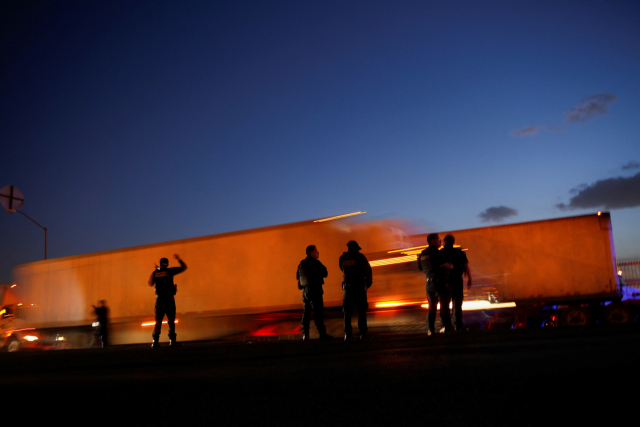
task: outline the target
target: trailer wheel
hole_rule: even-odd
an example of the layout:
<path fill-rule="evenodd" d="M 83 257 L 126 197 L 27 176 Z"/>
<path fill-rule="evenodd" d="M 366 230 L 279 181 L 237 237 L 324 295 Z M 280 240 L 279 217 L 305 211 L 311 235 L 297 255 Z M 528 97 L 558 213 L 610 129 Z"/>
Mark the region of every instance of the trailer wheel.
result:
<path fill-rule="evenodd" d="M 555 317 L 548 317 L 544 319 L 541 325 L 542 328 L 552 328 L 557 326 L 555 319 Z"/>
<path fill-rule="evenodd" d="M 579 306 L 570 306 L 563 311 L 561 317 L 561 326 L 568 326 L 572 327 L 577 326 L 590 326 L 593 322 L 593 315 L 590 310 Z"/>
<path fill-rule="evenodd" d="M 20 350 L 21 348 L 21 344 L 18 339 L 14 339 L 10 341 L 7 346 L 7 351 L 10 352 L 16 352 Z"/>
<path fill-rule="evenodd" d="M 618 302 L 614 302 L 607 306 L 604 310 L 602 315 L 602 319 L 606 324 L 615 325 L 631 323 L 634 319 L 634 314 L 628 305 Z"/>

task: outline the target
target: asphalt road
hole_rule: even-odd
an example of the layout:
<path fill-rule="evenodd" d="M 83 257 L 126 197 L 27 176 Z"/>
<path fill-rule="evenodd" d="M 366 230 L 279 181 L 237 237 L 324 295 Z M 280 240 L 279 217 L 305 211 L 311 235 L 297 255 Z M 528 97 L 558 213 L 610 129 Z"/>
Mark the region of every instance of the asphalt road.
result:
<path fill-rule="evenodd" d="M 185 343 L 182 347 L 151 350 L 146 346 L 120 346 L 107 349 L 72 350 L 0 354 L 0 386 L 3 392 L 3 419 L 56 424 L 60 419 L 67 425 L 92 424 L 142 425 L 426 425 L 577 425 L 598 422 L 635 425 L 627 416 L 637 417 L 640 358 L 640 328 L 635 325 L 627 328 L 544 329 L 481 331 L 460 335 L 380 334 L 365 342 L 250 341 L 230 343 L 203 342 Z"/>

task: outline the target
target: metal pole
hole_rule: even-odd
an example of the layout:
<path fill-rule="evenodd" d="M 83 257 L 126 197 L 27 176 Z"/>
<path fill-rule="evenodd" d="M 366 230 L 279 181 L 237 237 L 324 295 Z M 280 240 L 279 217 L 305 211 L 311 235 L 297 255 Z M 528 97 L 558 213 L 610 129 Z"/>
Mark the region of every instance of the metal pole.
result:
<path fill-rule="evenodd" d="M 21 211 L 16 211 L 23 215 L 41 228 L 45 231 L 45 239 L 44 256 L 45 261 L 47 258 L 47 228 L 42 226 L 23 212 Z"/>

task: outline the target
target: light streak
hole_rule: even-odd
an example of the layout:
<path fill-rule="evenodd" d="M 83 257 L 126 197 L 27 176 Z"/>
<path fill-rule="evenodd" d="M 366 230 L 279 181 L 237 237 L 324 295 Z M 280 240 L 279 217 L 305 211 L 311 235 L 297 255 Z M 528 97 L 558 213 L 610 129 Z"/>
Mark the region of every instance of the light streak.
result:
<path fill-rule="evenodd" d="M 429 246 L 427 245 L 422 245 L 424 246 L 419 246 L 408 248 L 396 250 L 389 251 L 386 253 L 397 253 L 399 252 L 405 255 L 416 255 L 422 252 L 422 250 L 423 250 Z M 453 247 L 455 248 L 459 248 L 462 246 L 454 244 Z M 444 246 L 440 246 L 438 249 L 440 250 L 444 248 Z M 461 249 L 462 251 L 466 251 L 469 249 L 463 248 L 465 249 Z"/>
<path fill-rule="evenodd" d="M 154 321 L 152 322 L 148 322 L 142 323 L 141 327 L 142 326 L 151 326 L 156 324 L 156 322 Z M 169 322 L 167 321 L 163 321 L 162 324 L 166 324 Z M 175 323 L 178 323 L 178 321 L 176 318 Z"/>
<path fill-rule="evenodd" d="M 406 251 L 423 249 L 427 247 L 429 245 L 422 245 L 424 246 L 419 246 L 408 248 L 401 249 L 397 250 L 388 251 L 388 253 L 404 252 Z"/>
<path fill-rule="evenodd" d="M 351 216 L 362 214 L 366 213 L 366 211 L 362 212 L 363 211 L 357 211 L 359 212 L 355 212 L 341 215 L 316 220 L 313 222 L 323 222 L 338 219 Z"/>
<path fill-rule="evenodd" d="M 4 332 L 8 336 L 12 334 L 13 332 L 17 332 L 29 330 L 35 330 L 35 328 L 21 328 L 23 329 L 8 330 Z"/>
<path fill-rule="evenodd" d="M 403 263 L 416 261 L 416 256 L 412 255 L 411 256 L 407 256 L 391 258 L 373 261 L 370 262 L 370 266 L 373 267 L 388 265 Z"/>
<path fill-rule="evenodd" d="M 37 336 L 27 335 L 28 336 L 24 336 L 24 339 L 30 342 L 37 340 L 38 340 L 38 338 Z"/>
<path fill-rule="evenodd" d="M 410 302 L 393 301 L 390 301 L 386 302 L 376 303 L 375 306 L 376 308 L 389 307 L 395 307 L 411 305 L 417 305 L 422 303 L 422 301 Z"/>
<path fill-rule="evenodd" d="M 491 303 L 488 301 L 465 301 L 462 305 L 462 311 L 485 310 L 489 310 L 501 308 L 511 308 L 516 307 L 516 304 L 512 302 L 504 303 Z M 428 303 L 426 303 L 421 305 L 422 308 L 428 308 Z M 438 304 L 438 308 L 441 306 Z M 450 303 L 450 308 L 452 305 Z"/>
<path fill-rule="evenodd" d="M 10 288 L 14 288 L 17 287 L 17 284 L 13 284 Z"/>

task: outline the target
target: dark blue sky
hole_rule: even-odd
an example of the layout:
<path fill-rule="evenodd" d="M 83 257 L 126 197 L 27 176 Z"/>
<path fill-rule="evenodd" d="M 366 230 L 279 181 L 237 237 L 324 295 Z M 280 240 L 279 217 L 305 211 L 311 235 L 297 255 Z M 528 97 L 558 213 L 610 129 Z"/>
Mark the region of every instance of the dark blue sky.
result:
<path fill-rule="evenodd" d="M 49 229 L 49 258 L 278 224 L 365 210 L 370 217 L 399 216 L 412 218 L 435 230 L 459 229 L 611 210 L 618 258 L 640 256 L 640 2 L 537 1 L 287 2 L 61 1 L 3 1 L 0 11 L 0 177 L 0 186 L 15 184 L 26 196 L 22 210 Z M 0 214 L 0 282 L 10 281 L 10 265 L 42 259 L 43 231 L 18 214 Z"/>

